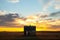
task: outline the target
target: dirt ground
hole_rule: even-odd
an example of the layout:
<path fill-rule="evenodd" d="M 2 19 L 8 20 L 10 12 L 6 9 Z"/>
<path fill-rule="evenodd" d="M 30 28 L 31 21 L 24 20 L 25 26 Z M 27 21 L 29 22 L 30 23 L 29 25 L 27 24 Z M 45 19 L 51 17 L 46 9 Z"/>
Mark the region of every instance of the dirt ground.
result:
<path fill-rule="evenodd" d="M 24 36 L 24 32 L 0 32 L 0 40 L 54 40 L 52 39 L 56 40 L 60 39 L 60 31 L 38 31 L 40 32 L 36 32 L 36 36 Z"/>

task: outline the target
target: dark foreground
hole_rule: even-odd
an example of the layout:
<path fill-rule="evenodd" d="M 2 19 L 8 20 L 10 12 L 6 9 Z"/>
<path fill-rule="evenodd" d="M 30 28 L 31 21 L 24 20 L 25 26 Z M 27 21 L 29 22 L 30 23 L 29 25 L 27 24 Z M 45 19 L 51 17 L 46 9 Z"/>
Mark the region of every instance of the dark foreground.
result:
<path fill-rule="evenodd" d="M 54 31 L 56 32 L 52 31 L 54 32 L 50 31 L 39 31 L 41 32 L 36 32 L 36 36 L 24 36 L 24 33 L 22 32 L 0 32 L 0 40 L 56 40 L 60 39 L 60 31 Z"/>

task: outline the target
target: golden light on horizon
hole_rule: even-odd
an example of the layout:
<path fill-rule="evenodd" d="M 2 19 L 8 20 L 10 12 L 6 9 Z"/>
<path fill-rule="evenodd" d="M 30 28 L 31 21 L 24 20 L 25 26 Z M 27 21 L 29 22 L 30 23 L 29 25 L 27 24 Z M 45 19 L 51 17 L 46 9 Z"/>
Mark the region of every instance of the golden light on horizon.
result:
<path fill-rule="evenodd" d="M 9 26 L 0 26 L 0 32 L 2 32 L 2 31 L 6 31 L 6 32 L 23 32 L 24 31 L 24 27 L 26 25 L 26 26 L 30 26 L 31 25 L 31 26 L 36 26 L 36 31 L 60 31 L 60 28 L 57 28 L 57 29 L 56 28 L 55 29 L 52 27 L 52 25 L 60 25 L 60 20 L 55 20 L 55 22 L 51 22 L 47 20 L 40 20 L 40 21 L 36 21 L 35 18 L 38 18 L 34 16 L 33 16 L 33 18 L 32 17 L 28 17 L 26 20 L 23 20 L 23 19 L 19 19 L 17 17 L 14 22 L 12 22 L 13 24 L 17 24 L 15 25 L 16 27 L 9 27 Z M 34 17 L 35 17 L 35 18 Z M 19 26 L 19 27 L 18 26 Z"/>
<path fill-rule="evenodd" d="M 21 28 L 17 27 L 19 28 L 15 27 L 0 27 L 0 32 L 23 32 L 24 28 Z"/>

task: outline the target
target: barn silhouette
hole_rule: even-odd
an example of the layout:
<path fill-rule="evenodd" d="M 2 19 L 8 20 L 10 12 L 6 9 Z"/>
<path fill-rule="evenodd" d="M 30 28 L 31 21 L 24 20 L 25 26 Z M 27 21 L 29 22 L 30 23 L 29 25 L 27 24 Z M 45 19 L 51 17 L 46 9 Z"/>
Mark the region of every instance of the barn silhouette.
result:
<path fill-rule="evenodd" d="M 36 26 L 24 26 L 24 35 L 27 36 L 35 36 L 36 34 Z"/>

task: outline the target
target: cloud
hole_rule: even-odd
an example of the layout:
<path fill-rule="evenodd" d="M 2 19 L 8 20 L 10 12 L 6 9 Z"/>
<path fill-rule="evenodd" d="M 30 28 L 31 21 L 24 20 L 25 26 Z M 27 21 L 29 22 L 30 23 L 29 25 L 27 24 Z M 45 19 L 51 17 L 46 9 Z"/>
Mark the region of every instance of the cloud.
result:
<path fill-rule="evenodd" d="M 48 7 L 50 7 L 52 5 L 53 1 L 51 0 L 38 0 L 40 3 L 41 5 L 42 3 L 43 7 L 42 11 L 48 11 Z"/>
<path fill-rule="evenodd" d="M 60 9 L 60 5 L 55 5 L 55 9 Z"/>
<path fill-rule="evenodd" d="M 60 9 L 60 0 L 55 0 L 54 3 L 55 1 L 54 8 L 56 9 Z"/>
<path fill-rule="evenodd" d="M 60 8 L 60 0 L 38 0 L 40 3 L 41 5 L 42 3 L 43 7 L 42 11 L 46 11 L 51 10 L 48 8 L 52 8 L 56 10 L 56 9 L 59 10 Z M 46 1 L 46 2 L 45 3 L 45 1 Z"/>
<path fill-rule="evenodd" d="M 19 18 L 18 14 L 7 14 L 3 15 L 0 15 L 0 26 L 4 26 L 11 27 L 15 27 L 19 26 L 19 24 L 18 26 L 16 22 L 15 24 L 15 18 Z"/>
<path fill-rule="evenodd" d="M 7 11 L 3 10 L 5 11 L 1 10 L 0 11 L 0 15 L 4 15 L 7 14 Z"/>
<path fill-rule="evenodd" d="M 41 18 L 45 18 L 49 16 L 51 14 L 49 12 L 43 11 L 41 12 L 40 12 L 36 15 L 39 16 Z"/>
<path fill-rule="evenodd" d="M 60 3 L 60 0 L 53 0 L 57 3 Z"/>
<path fill-rule="evenodd" d="M 50 7 L 52 5 L 53 1 L 48 1 L 45 5 L 44 3 L 43 10 L 44 11 L 48 11 L 48 7 Z"/>
<path fill-rule="evenodd" d="M 51 15 L 49 16 L 55 16 L 56 17 L 60 16 L 60 11 L 57 12 L 49 14 Z"/>
<path fill-rule="evenodd" d="M 55 3 L 54 8 L 59 10 L 60 8 L 60 4 L 56 4 Z"/>
<path fill-rule="evenodd" d="M 9 0 L 7 1 L 13 3 L 17 3 L 21 0 Z"/>

